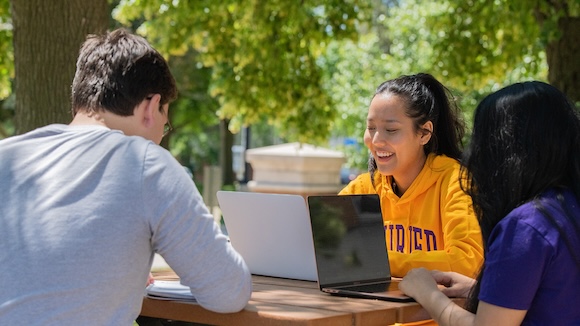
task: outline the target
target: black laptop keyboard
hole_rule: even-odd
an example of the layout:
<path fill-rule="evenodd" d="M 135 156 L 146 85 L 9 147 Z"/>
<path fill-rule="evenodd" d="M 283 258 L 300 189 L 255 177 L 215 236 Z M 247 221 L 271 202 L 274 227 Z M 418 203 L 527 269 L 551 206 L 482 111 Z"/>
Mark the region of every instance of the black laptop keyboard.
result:
<path fill-rule="evenodd" d="M 388 284 L 382 283 L 377 283 L 373 284 L 370 284 L 354 286 L 349 286 L 344 289 L 360 292 L 366 292 L 371 293 L 384 292 L 389 288 Z"/>

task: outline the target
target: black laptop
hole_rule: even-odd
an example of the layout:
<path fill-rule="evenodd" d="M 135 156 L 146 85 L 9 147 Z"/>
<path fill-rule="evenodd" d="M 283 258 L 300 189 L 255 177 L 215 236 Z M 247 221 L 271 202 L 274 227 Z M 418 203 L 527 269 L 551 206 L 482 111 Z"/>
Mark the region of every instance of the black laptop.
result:
<path fill-rule="evenodd" d="M 318 284 L 321 291 L 335 295 L 376 299 L 402 302 L 415 301 L 398 290 L 398 280 L 392 280 L 386 247 L 384 225 L 378 195 L 365 195 L 320 195 L 308 197 L 308 202 L 318 276 Z"/>

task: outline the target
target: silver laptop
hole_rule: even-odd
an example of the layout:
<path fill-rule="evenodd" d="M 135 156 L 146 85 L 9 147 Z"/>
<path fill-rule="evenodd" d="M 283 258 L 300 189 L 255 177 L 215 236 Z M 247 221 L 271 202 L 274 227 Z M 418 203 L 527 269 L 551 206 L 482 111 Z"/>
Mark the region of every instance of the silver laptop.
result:
<path fill-rule="evenodd" d="M 242 255 L 252 274 L 284 278 L 312 281 L 317 281 L 317 274 L 313 243 L 307 206 L 304 197 L 297 195 L 226 191 L 217 191 L 217 197 L 224 221 L 227 233 L 234 248 Z"/>
<path fill-rule="evenodd" d="M 353 297 L 358 297 L 405 302 L 414 300 L 401 292 L 398 288 L 398 280 L 392 280 L 386 245 L 384 227 L 378 195 L 333 195 L 329 196 L 308 196 L 308 202 L 318 275 L 318 284 L 321 291 L 332 294 Z"/>

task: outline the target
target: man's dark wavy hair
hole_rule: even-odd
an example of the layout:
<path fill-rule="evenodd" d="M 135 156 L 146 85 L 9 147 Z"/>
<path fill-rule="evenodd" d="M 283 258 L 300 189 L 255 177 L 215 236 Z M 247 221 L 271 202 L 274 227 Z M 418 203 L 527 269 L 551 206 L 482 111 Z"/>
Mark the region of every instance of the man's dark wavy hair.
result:
<path fill-rule="evenodd" d="M 142 37 L 131 33 L 123 28 L 101 35 L 90 35 L 82 46 L 79 54 L 75 76 L 72 85 L 72 105 L 73 115 L 79 110 L 85 110 L 91 112 L 104 109 L 120 116 L 131 116 L 136 106 L 151 94 L 161 94 L 161 104 L 169 103 L 177 97 L 177 91 L 174 78 L 165 59 Z"/>

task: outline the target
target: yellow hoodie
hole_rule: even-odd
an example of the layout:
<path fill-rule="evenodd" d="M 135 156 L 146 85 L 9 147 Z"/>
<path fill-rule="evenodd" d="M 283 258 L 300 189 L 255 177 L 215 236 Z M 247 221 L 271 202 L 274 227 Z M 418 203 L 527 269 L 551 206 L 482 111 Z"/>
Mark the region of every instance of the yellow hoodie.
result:
<path fill-rule="evenodd" d="M 399 198 L 392 190 L 392 177 L 381 175 L 377 170 L 373 186 L 368 172 L 360 175 L 346 186 L 339 194 L 356 194 L 377 193 L 381 199 L 381 206 L 385 228 L 386 242 L 392 275 L 396 277 L 403 277 L 411 268 L 424 267 L 431 270 L 454 271 L 472 277 L 476 275 L 483 259 L 483 249 L 480 229 L 473 211 L 471 198 L 460 189 L 458 178 L 461 165 L 455 160 L 443 155 L 430 154 L 422 170 L 406 192 Z"/>

